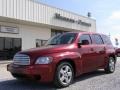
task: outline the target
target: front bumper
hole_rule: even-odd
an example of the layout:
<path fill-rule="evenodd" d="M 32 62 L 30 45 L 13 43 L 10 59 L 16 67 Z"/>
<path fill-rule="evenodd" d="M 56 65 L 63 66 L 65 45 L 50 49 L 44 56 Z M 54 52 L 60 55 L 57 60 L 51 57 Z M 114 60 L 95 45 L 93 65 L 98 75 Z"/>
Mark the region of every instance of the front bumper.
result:
<path fill-rule="evenodd" d="M 21 79 L 22 77 L 24 78 L 28 78 L 29 79 L 36 80 L 42 82 L 52 82 L 54 77 L 54 69 L 52 65 L 38 65 L 26 66 L 22 66 L 13 64 L 9 64 L 8 66 L 7 64 L 7 71 L 12 72 L 10 73 L 15 74 L 19 76 L 22 76 Z M 23 77 L 24 76 L 26 77 L 24 77 Z"/>

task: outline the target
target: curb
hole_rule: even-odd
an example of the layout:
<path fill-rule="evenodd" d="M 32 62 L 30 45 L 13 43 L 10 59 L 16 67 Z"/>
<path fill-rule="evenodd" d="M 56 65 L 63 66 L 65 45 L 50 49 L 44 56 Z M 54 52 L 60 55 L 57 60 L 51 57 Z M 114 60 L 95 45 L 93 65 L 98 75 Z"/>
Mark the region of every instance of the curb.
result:
<path fill-rule="evenodd" d="M 0 61 L 0 64 L 9 64 L 13 61 L 11 60 L 7 61 Z"/>

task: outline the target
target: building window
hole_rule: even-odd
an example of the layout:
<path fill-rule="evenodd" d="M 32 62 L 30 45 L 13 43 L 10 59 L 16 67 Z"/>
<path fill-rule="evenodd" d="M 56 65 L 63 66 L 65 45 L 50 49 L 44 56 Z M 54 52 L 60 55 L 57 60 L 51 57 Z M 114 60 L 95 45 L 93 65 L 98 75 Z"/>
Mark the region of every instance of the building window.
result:
<path fill-rule="evenodd" d="M 15 54 L 19 51 L 21 51 L 21 47 L 22 43 L 20 38 L 14 38 L 4 37 L 0 37 L 0 60 L 3 60 L 12 59 Z"/>
<path fill-rule="evenodd" d="M 16 51 L 20 51 L 21 49 L 21 43 L 22 45 L 21 39 L 13 38 L 13 49 Z"/>
<path fill-rule="evenodd" d="M 67 32 L 69 31 L 57 30 L 52 29 L 51 32 L 51 36 L 56 36 L 54 35 L 62 34 L 66 32 Z"/>
<path fill-rule="evenodd" d="M 39 47 L 44 46 L 47 41 L 47 40 L 36 39 L 36 47 Z"/>
<path fill-rule="evenodd" d="M 4 49 L 4 38 L 0 38 L 0 51 L 3 51 Z"/>
<path fill-rule="evenodd" d="M 5 50 L 11 50 L 13 45 L 12 42 L 14 41 L 10 38 L 5 38 Z"/>

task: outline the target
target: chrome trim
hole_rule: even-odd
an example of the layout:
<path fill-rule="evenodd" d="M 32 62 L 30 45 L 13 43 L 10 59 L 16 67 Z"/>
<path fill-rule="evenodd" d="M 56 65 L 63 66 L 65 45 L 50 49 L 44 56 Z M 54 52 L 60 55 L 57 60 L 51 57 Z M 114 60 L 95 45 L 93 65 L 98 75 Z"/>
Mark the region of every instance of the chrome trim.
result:
<path fill-rule="evenodd" d="M 28 55 L 24 54 L 16 54 L 13 59 L 13 63 L 19 65 L 30 65 L 30 57 Z"/>

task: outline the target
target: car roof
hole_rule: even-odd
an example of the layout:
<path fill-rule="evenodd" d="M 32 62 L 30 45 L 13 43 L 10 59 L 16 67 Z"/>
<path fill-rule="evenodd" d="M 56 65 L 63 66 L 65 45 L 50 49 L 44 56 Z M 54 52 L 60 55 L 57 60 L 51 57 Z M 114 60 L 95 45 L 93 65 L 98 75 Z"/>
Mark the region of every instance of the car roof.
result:
<path fill-rule="evenodd" d="M 102 35 L 106 35 L 104 34 L 93 32 L 79 32 L 79 34 L 95 34 Z"/>
<path fill-rule="evenodd" d="M 103 35 L 107 36 L 107 35 L 99 33 L 93 32 L 66 32 L 69 33 L 73 33 L 84 34 L 94 34 Z"/>

